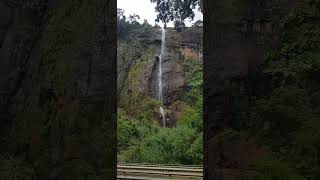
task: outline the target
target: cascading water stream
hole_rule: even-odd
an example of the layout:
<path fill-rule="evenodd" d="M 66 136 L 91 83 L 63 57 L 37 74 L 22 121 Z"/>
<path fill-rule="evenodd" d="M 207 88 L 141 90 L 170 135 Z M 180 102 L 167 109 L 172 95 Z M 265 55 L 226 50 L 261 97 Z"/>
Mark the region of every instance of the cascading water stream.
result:
<path fill-rule="evenodd" d="M 161 104 L 162 106 L 163 104 L 163 96 L 162 77 L 162 59 L 164 56 L 165 43 L 166 36 L 166 32 L 165 28 L 162 28 L 161 45 L 161 51 L 159 57 L 159 69 L 158 80 L 159 88 L 158 93 L 159 100 Z M 159 111 L 162 117 L 163 128 L 164 127 L 166 126 L 165 116 L 165 113 L 163 108 L 164 107 L 160 106 Z"/>

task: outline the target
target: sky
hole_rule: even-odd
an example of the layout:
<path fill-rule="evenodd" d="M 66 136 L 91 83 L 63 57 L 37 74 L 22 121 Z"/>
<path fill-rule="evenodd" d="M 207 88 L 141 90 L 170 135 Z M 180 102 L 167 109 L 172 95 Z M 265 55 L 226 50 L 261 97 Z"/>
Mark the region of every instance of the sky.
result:
<path fill-rule="evenodd" d="M 117 0 L 117 8 L 121 8 L 121 9 L 125 10 L 125 15 L 128 16 L 131 14 L 136 14 L 140 16 L 140 18 L 139 22 L 141 22 L 142 23 L 145 18 L 147 20 L 149 24 L 153 25 L 155 24 L 155 20 L 157 15 L 155 11 L 155 4 L 150 2 L 150 0 Z M 197 7 L 194 11 L 195 15 L 194 20 L 190 23 L 190 19 L 186 19 L 185 22 L 186 26 L 191 26 L 193 22 L 194 22 L 198 20 L 203 20 L 203 17 L 201 12 L 200 12 Z M 171 22 L 166 25 L 169 27 L 173 27 L 173 22 Z M 163 24 L 161 23 L 157 23 L 161 26 L 163 26 Z"/>

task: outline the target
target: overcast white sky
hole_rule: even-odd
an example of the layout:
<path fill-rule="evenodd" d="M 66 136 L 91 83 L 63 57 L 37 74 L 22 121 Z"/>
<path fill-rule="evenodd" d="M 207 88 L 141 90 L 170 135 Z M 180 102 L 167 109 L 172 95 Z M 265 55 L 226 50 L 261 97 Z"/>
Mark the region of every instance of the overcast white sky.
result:
<path fill-rule="evenodd" d="M 155 24 L 155 20 L 157 15 L 155 11 L 155 4 L 150 2 L 150 0 L 117 0 L 117 8 L 121 8 L 121 9 L 125 10 L 125 15 L 128 16 L 131 14 L 136 14 L 140 16 L 140 22 L 143 22 L 144 19 L 147 19 L 148 22 L 153 25 Z M 197 8 L 193 11 L 195 12 L 195 17 L 193 21 L 191 23 L 189 19 L 186 19 L 185 22 L 186 26 L 191 26 L 193 22 L 197 21 L 198 20 L 203 20 L 203 16 L 201 12 L 199 12 Z M 168 27 L 173 27 L 173 22 L 169 22 L 171 23 L 167 24 Z M 160 26 L 164 25 L 161 23 L 159 23 Z"/>

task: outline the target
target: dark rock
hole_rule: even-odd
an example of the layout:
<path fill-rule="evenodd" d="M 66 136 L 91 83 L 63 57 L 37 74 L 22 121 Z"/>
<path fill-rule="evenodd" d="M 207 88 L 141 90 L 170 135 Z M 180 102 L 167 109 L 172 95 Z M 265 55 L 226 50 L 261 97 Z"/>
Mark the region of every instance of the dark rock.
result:
<path fill-rule="evenodd" d="M 303 7 L 300 0 L 289 1 L 285 0 L 275 1 L 251 1 L 228 0 L 224 1 L 208 1 L 204 7 L 205 24 L 204 33 L 205 37 L 204 46 L 205 50 L 204 57 L 205 76 L 204 79 L 206 83 L 204 91 L 204 128 L 204 150 L 205 148 L 204 156 L 209 158 L 205 163 L 207 167 L 204 178 L 207 179 L 239 179 L 240 175 L 236 173 L 234 174 L 224 170 L 225 164 L 229 162 L 228 160 L 220 160 L 225 163 L 217 164 L 217 159 L 221 151 L 227 159 L 232 159 L 232 153 L 245 157 L 246 158 L 235 160 L 241 165 L 251 159 L 247 153 L 240 155 L 244 151 L 252 152 L 253 147 L 249 144 L 234 142 L 230 142 L 228 149 L 220 150 L 216 143 L 213 139 L 220 133 L 228 129 L 233 118 L 232 109 L 233 103 L 231 87 L 234 81 L 240 84 L 246 79 L 251 72 L 255 72 L 258 66 L 262 62 L 267 51 L 274 47 L 276 43 L 274 33 L 281 19 L 294 7 Z M 241 170 L 239 167 L 232 167 L 237 171 Z M 219 172 L 219 177 L 214 173 Z M 226 154 L 232 150 L 234 152 Z"/>
<path fill-rule="evenodd" d="M 116 92 L 115 70 L 116 60 L 116 38 L 114 21 L 116 18 L 114 14 L 116 5 L 115 1 L 50 1 L 48 6 L 44 5 L 40 7 L 30 6 L 27 1 L 9 1 L 5 4 L 1 0 L 0 7 L 0 100 L 0 133 L 1 137 L 0 146 L 0 154 L 7 154 L 21 160 L 35 168 L 35 179 L 76 179 L 89 175 L 82 171 L 78 171 L 78 167 L 87 167 L 91 174 L 109 179 L 115 176 L 115 172 L 111 173 L 116 164 L 115 151 L 112 147 L 116 147 L 114 135 L 115 123 L 114 114 L 116 110 L 114 105 Z"/>

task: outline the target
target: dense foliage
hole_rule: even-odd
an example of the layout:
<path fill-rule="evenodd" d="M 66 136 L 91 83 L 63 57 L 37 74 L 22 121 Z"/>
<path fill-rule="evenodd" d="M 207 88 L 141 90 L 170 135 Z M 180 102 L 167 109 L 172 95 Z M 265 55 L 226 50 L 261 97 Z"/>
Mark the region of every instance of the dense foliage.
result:
<path fill-rule="evenodd" d="M 20 160 L 13 158 L 9 156 L 4 156 L 0 155 L 0 179 L 9 180 L 33 180 L 35 177 L 35 173 L 32 167 L 26 163 Z"/>
<path fill-rule="evenodd" d="M 118 109 L 118 136 L 118 157 L 120 161 L 131 162 L 154 163 L 190 164 L 201 164 L 203 160 L 203 148 L 202 125 L 202 87 L 203 83 L 202 76 L 202 68 L 199 64 L 192 72 L 189 68 L 191 75 L 186 88 L 181 95 L 181 99 L 186 106 L 182 115 L 178 120 L 177 128 L 161 128 L 157 121 L 158 116 L 154 116 L 157 112 L 157 108 L 160 104 L 155 102 L 158 100 L 148 98 L 139 102 L 146 105 L 140 109 L 133 115 L 126 115 L 129 113 L 122 109 Z M 188 68 L 195 67 L 188 64 Z"/>
<path fill-rule="evenodd" d="M 144 108 L 138 105 L 138 112 L 130 115 L 130 109 L 126 108 L 127 112 L 123 109 L 118 109 L 118 146 L 119 160 L 127 162 L 159 163 L 186 164 L 201 164 L 203 159 L 202 117 L 202 87 L 203 83 L 202 76 L 202 66 L 194 63 L 192 64 L 186 63 L 191 76 L 185 88 L 181 92 L 181 100 L 185 107 L 183 114 L 178 120 L 177 128 L 161 128 L 157 121 L 158 116 L 155 116 L 160 103 L 155 99 L 149 98 L 141 99 L 139 103 L 144 104 Z"/>
<path fill-rule="evenodd" d="M 262 71 L 259 76 L 264 78 L 263 82 L 258 82 L 251 77 L 255 74 L 250 74 L 246 82 L 248 89 L 245 94 L 234 94 L 234 113 L 233 128 L 248 135 L 248 137 L 254 137 L 257 143 L 269 149 L 273 152 L 271 158 L 262 159 L 258 162 L 255 162 L 253 167 L 255 174 L 253 179 L 308 179 L 313 180 L 320 179 L 320 145 L 320 111 L 319 107 L 320 103 L 319 99 L 320 81 L 319 77 L 320 71 L 320 26 L 315 19 L 320 19 L 319 1 L 310 1 L 305 8 L 295 9 L 290 12 L 279 24 L 276 38 L 279 43 L 277 48 L 269 52 L 264 63 L 261 67 Z M 260 86 L 264 86 L 264 90 L 261 90 Z"/>
<path fill-rule="evenodd" d="M 156 4 L 156 8 L 155 9 L 157 13 L 157 17 L 156 21 L 158 22 L 160 21 L 166 24 L 169 22 L 174 21 L 174 27 L 179 31 L 180 31 L 185 28 L 185 25 L 184 20 L 188 18 L 193 19 L 195 15 L 194 14 L 193 9 L 195 9 L 197 5 L 202 6 L 201 1 L 202 0 L 175 0 L 171 1 L 163 0 L 151 0 L 151 2 Z"/>

